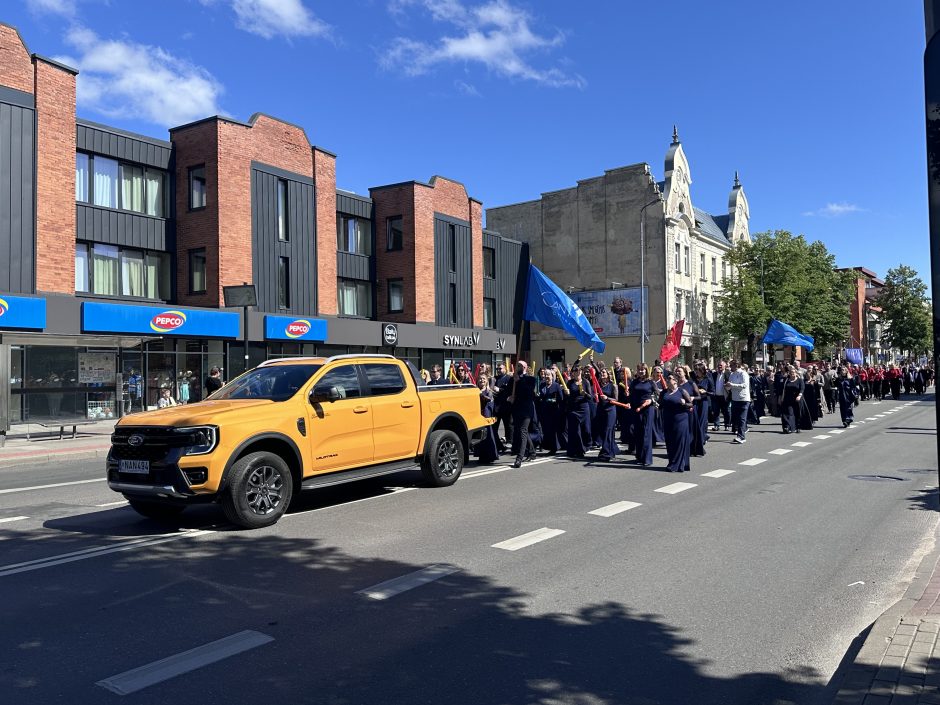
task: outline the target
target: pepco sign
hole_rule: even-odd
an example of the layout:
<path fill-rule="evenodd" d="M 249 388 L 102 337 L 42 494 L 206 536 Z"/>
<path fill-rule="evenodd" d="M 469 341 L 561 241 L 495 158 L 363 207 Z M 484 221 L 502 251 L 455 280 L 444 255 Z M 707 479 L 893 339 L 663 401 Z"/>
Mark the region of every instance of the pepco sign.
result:
<path fill-rule="evenodd" d="M 265 315 L 264 326 L 266 340 L 286 340 L 300 342 L 324 342 L 327 338 L 327 320 L 315 318 L 295 318 L 291 316 L 285 316 Z"/>
<path fill-rule="evenodd" d="M 159 333 L 166 333 L 174 331 L 184 325 L 187 319 L 186 314 L 181 311 L 175 310 L 160 313 L 154 316 L 150 322 L 150 327 L 155 331 Z"/>
<path fill-rule="evenodd" d="M 311 327 L 310 321 L 303 319 L 299 319 L 290 323 L 286 326 L 285 333 L 288 338 L 299 338 L 305 335 L 310 331 Z"/>

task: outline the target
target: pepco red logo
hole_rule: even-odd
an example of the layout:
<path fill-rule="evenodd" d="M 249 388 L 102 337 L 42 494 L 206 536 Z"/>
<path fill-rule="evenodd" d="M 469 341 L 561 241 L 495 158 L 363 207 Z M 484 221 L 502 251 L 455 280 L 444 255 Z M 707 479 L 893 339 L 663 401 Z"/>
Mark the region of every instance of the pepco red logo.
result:
<path fill-rule="evenodd" d="M 185 324 L 187 319 L 186 314 L 181 311 L 175 310 L 171 310 L 160 313 L 154 316 L 150 323 L 150 327 L 155 331 L 161 333 L 166 333 L 178 329 Z"/>
<path fill-rule="evenodd" d="M 288 324 L 285 330 L 285 333 L 288 338 L 298 338 L 304 336 L 310 331 L 311 327 L 310 321 L 303 319 L 298 319 Z"/>
<path fill-rule="evenodd" d="M 6 314 L 9 309 L 9 305 L 7 301 L 1 298 L 0 299 L 0 316 Z"/>

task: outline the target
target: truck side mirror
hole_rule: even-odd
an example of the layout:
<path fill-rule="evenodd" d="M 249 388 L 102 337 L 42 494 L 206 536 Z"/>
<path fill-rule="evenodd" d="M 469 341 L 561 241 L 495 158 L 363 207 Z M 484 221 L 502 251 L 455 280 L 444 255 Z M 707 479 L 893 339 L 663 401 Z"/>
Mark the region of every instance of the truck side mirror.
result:
<path fill-rule="evenodd" d="M 315 387 L 312 391 L 310 397 L 311 403 L 332 402 L 336 401 L 342 398 L 342 397 L 335 385 L 330 387 Z"/>

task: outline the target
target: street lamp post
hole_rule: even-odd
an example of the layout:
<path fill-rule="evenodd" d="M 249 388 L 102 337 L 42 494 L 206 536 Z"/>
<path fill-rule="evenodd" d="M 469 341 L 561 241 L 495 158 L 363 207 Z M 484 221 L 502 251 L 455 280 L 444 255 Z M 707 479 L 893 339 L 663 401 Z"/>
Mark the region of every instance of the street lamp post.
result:
<path fill-rule="evenodd" d="M 760 281 L 762 305 L 766 306 L 765 298 L 764 277 L 764 262 L 762 254 L 759 255 L 760 269 Z M 766 369 L 767 363 L 767 347 L 762 336 L 761 347 L 762 345 L 762 366 Z"/>
<path fill-rule="evenodd" d="M 645 281 L 645 220 L 647 208 L 658 203 L 662 203 L 663 199 L 661 196 L 641 207 L 640 242 L 640 319 L 641 323 L 640 338 L 640 362 L 645 364 L 646 360 L 647 324 L 646 318 L 647 300 Z"/>

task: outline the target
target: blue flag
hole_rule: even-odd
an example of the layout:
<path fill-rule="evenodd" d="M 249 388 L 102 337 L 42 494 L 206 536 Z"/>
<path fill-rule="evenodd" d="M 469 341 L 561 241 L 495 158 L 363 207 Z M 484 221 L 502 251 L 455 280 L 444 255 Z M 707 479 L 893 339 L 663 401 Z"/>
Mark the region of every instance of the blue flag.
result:
<path fill-rule="evenodd" d="M 764 344 L 774 344 L 803 347 L 810 351 L 814 350 L 814 338 L 801 333 L 791 326 L 773 318 L 762 341 Z"/>
<path fill-rule="evenodd" d="M 550 327 L 563 329 L 569 333 L 587 348 L 591 348 L 599 353 L 603 353 L 606 345 L 598 336 L 578 305 L 563 291 L 538 269 L 530 264 L 523 318 L 529 321 L 536 321 Z"/>
<path fill-rule="evenodd" d="M 845 351 L 845 358 L 847 361 L 857 365 L 863 365 L 863 352 L 861 348 L 847 348 Z"/>

